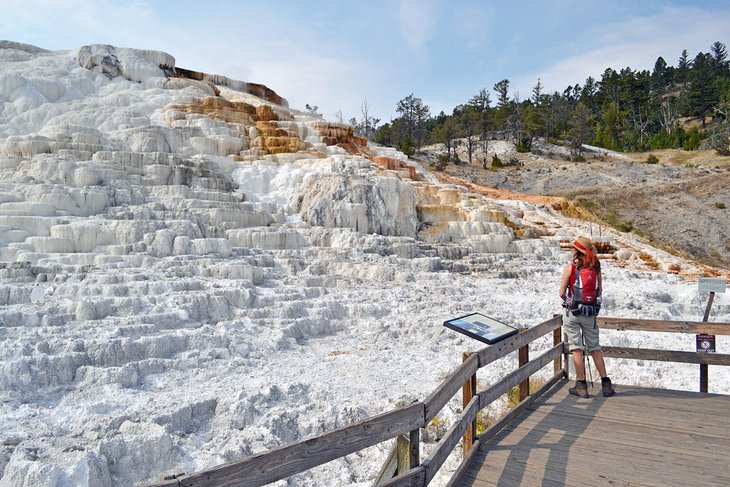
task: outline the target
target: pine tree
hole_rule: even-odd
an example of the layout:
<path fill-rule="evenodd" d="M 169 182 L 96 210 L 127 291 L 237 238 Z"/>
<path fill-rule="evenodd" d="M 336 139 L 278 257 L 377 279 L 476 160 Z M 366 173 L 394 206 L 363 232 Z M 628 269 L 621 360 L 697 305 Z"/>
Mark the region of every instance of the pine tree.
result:
<path fill-rule="evenodd" d="M 651 76 L 652 93 L 656 96 L 661 96 L 666 92 L 667 88 L 671 85 L 673 76 L 673 68 L 669 67 L 664 59 L 661 55 L 656 61 Z"/>
<path fill-rule="evenodd" d="M 498 126 L 504 126 L 506 123 L 509 116 L 510 109 L 509 90 L 509 85 L 510 83 L 508 79 L 504 79 L 494 85 L 493 88 L 497 95 L 497 107 L 496 118 Z"/>
<path fill-rule="evenodd" d="M 401 141 L 407 140 L 409 149 L 415 144 L 416 148 L 420 149 L 421 144 L 424 140 L 426 133 L 426 123 L 430 116 L 430 111 L 428 106 L 423 104 L 422 100 L 411 94 L 397 103 L 396 111 L 401 115 L 399 118 L 401 122 Z"/>
<path fill-rule="evenodd" d="M 728 67 L 728 56 L 726 46 L 722 43 L 718 41 L 712 44 L 711 51 L 712 55 L 711 64 L 715 71 L 716 75 L 720 76 L 727 75 L 729 70 Z"/>
<path fill-rule="evenodd" d="M 593 130 L 593 115 L 583 102 L 578 102 L 572 114 L 572 128 L 570 131 L 570 135 L 571 147 L 574 154 L 581 155 L 583 144 L 587 143 Z"/>
<path fill-rule="evenodd" d="M 681 84 L 687 82 L 689 75 L 690 63 L 688 57 L 688 53 L 686 49 L 682 51 L 679 59 L 675 78 L 676 82 Z"/>
<path fill-rule="evenodd" d="M 603 112 L 601 119 L 600 141 L 602 146 L 612 150 L 622 150 L 621 143 L 624 129 L 623 120 L 623 115 L 620 110 L 618 103 L 612 102 L 608 106 Z"/>
<path fill-rule="evenodd" d="M 491 127 L 491 114 L 490 110 L 491 98 L 489 93 L 486 88 L 483 88 L 469 101 L 469 105 L 477 111 L 478 115 L 477 130 L 479 135 L 478 139 L 482 153 L 482 165 L 485 170 L 487 167 L 487 162 L 488 142 L 490 137 Z"/>
<path fill-rule="evenodd" d="M 705 123 L 704 116 L 711 114 L 713 102 L 716 98 L 715 88 L 714 84 L 715 78 L 715 74 L 709 59 L 709 55 L 702 53 L 698 53 L 693 62 L 689 78 L 690 85 L 687 94 L 687 98 L 689 114 L 695 116 L 703 118 L 703 127 Z"/>

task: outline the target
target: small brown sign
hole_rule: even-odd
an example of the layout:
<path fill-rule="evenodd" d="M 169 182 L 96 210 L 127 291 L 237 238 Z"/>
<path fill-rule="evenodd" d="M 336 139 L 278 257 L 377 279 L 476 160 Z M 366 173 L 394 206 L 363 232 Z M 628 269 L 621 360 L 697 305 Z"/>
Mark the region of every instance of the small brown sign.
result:
<path fill-rule="evenodd" d="M 696 352 L 715 352 L 715 335 L 705 334 L 696 334 Z"/>

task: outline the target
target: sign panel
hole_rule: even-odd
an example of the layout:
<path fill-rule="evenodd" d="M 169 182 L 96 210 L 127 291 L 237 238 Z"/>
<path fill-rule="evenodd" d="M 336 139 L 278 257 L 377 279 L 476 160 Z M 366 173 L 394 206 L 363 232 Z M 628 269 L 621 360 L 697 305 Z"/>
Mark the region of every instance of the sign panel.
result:
<path fill-rule="evenodd" d="M 698 285 L 700 293 L 708 293 L 712 292 L 719 293 L 724 293 L 726 289 L 726 280 L 723 278 L 699 278 Z"/>
<path fill-rule="evenodd" d="M 715 352 L 715 335 L 705 334 L 696 334 L 696 352 Z"/>
<path fill-rule="evenodd" d="M 503 323 L 479 313 L 474 313 L 445 321 L 442 325 L 490 345 L 518 333 L 518 329 L 509 325 Z"/>

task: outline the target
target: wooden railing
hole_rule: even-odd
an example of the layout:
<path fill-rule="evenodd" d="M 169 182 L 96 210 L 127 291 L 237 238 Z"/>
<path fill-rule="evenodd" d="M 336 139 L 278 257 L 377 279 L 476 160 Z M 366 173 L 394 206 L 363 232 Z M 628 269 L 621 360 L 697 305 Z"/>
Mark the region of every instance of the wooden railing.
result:
<path fill-rule="evenodd" d="M 258 487 L 293 475 L 346 455 L 403 435 L 409 437 L 408 465 L 399 467 L 402 474 L 383 483 L 388 486 L 427 485 L 459 442 L 466 431 L 475 422 L 477 413 L 511 388 L 529 379 L 531 375 L 552 361 L 559 360 L 565 351 L 560 334 L 561 317 L 554 317 L 540 324 L 471 355 L 454 371 L 424 400 L 324 434 L 316 437 L 199 472 L 150 484 L 150 487 Z M 491 387 L 481 392 L 474 391 L 469 403 L 430 455 L 420 462 L 420 430 L 428 425 L 467 381 L 472 381 L 477 370 L 523 347 L 553 331 L 555 346 L 535 359 L 526 363 Z M 542 389 L 546 390 L 565 375 L 565 370 L 557 366 L 556 375 Z M 532 398 L 542 391 L 537 391 Z"/>
<path fill-rule="evenodd" d="M 699 379 L 699 392 L 708 392 L 708 365 L 730 365 L 730 354 L 665 350 L 603 346 L 602 350 L 605 357 L 700 364 Z M 598 328 L 625 331 L 669 332 L 671 333 L 730 335 L 730 323 L 720 323 L 684 321 L 652 320 L 645 320 L 618 318 L 610 318 L 598 317 Z M 707 311 L 704 318 L 707 318 Z"/>
<path fill-rule="evenodd" d="M 511 421 L 562 379 L 567 379 L 569 371 L 568 348 L 561 335 L 562 317 L 554 317 L 475 353 L 465 354 L 463 363 L 455 370 L 424 400 L 306 440 L 199 472 L 155 483 L 148 487 L 258 487 L 310 469 L 335 459 L 397 437 L 401 448 L 394 452 L 375 485 L 390 487 L 424 487 L 429 484 L 451 453 L 463 439 L 464 456 L 461 464 L 447 485 L 451 487 L 459 482 L 479 446 L 493 437 Z M 730 323 L 719 323 L 628 319 L 598 317 L 599 328 L 629 331 L 650 331 L 730 335 Z M 730 355 L 619 347 L 603 347 L 603 356 L 717 365 L 730 365 Z M 420 429 L 425 428 L 461 389 L 465 405 L 450 428 L 427 457 L 420 461 Z M 517 385 L 520 385 L 520 403 L 480 435 L 476 434 L 477 413 Z M 477 391 L 476 371 L 519 349 L 519 367 L 483 391 Z M 529 377 L 553 361 L 553 376 L 538 389 L 528 396 Z M 534 359 L 529 359 L 529 344 L 552 332 L 553 346 Z"/>

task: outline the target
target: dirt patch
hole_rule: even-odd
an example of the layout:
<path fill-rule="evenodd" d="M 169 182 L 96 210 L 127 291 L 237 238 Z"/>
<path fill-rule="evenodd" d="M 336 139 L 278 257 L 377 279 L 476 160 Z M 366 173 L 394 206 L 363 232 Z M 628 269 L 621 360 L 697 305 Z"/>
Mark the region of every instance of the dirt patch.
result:
<path fill-rule="evenodd" d="M 652 151 L 660 162 L 653 164 L 646 163 L 649 153 L 615 154 L 603 151 L 586 152 L 586 162 L 570 162 L 566 149 L 540 141 L 535 153 L 517 153 L 508 142 L 499 141 L 491 145 L 487 160 L 495 153 L 503 160 L 515 162 L 514 166 L 484 170 L 481 164 L 449 164 L 443 172 L 435 172 L 444 181 L 468 186 L 470 190 L 495 198 L 521 199 L 548 204 L 577 216 L 604 222 L 620 230 L 632 232 L 649 240 L 652 244 L 710 265 L 730 268 L 730 157 L 719 156 L 714 150 L 690 151 L 672 150 Z M 418 154 L 425 163 L 434 158 L 444 149 L 434 145 Z M 485 157 L 477 152 L 473 159 L 483 161 Z"/>
<path fill-rule="evenodd" d="M 592 212 L 600 218 L 626 230 L 635 232 L 650 239 L 681 250 L 699 261 L 718 266 L 730 267 L 730 170 L 722 173 L 707 175 L 695 175 L 685 180 L 668 183 L 652 183 L 641 187 L 618 190 L 598 189 L 592 193 L 579 196 L 585 206 L 592 206 Z"/>

